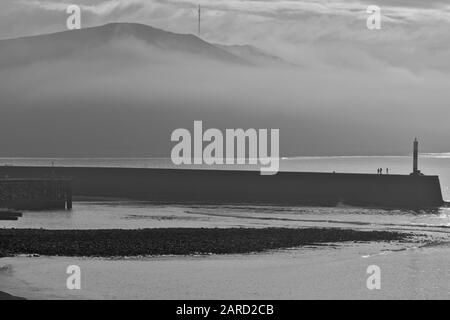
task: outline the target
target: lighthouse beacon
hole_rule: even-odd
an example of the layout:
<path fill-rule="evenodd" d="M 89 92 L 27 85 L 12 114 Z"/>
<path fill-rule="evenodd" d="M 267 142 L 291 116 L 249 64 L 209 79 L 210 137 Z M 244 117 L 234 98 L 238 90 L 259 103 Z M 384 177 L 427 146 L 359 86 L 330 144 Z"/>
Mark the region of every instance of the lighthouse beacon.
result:
<path fill-rule="evenodd" d="M 416 137 L 413 143 L 413 173 L 412 171 L 411 175 L 423 175 L 419 169 L 418 171 L 418 141 Z"/>

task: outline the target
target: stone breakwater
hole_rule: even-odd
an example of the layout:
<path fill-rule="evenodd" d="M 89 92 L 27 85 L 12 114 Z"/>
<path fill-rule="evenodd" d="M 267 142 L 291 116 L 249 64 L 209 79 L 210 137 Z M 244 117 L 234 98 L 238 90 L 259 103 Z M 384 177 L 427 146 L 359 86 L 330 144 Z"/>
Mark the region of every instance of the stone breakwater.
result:
<path fill-rule="evenodd" d="M 334 206 L 341 204 L 357 206 L 415 208 L 438 207 L 444 204 L 438 176 L 360 174 L 338 173 L 286 172 L 268 176 L 261 176 L 259 171 L 176 169 L 60 167 L 27 167 L 1 166 L 0 175 L 19 178 L 40 178 L 52 176 L 61 177 L 70 177 L 74 197 L 103 197 L 149 201 L 161 203 L 232 204 L 285 205 L 309 205 Z"/>
<path fill-rule="evenodd" d="M 20 297 L 16 297 L 6 293 L 0 291 L 0 300 L 25 300 L 25 299 Z"/>
<path fill-rule="evenodd" d="M 21 210 L 66 209 L 71 209 L 72 205 L 72 198 L 70 180 L 64 179 L 40 178 L 5 178 L 0 180 L 0 208 L 5 208 Z"/>
<path fill-rule="evenodd" d="M 327 243 L 385 241 L 407 241 L 412 239 L 413 235 L 408 233 L 384 231 L 360 231 L 347 229 L 327 228 L 315 228 L 301 229 L 279 228 L 254 229 L 240 228 L 218 229 L 184 228 L 171 228 L 167 229 L 119 230 L 51 230 L 29 229 L 0 229 L 0 256 L 8 256 L 20 254 L 35 254 L 53 256 L 79 256 L 102 257 L 127 256 L 162 255 L 220 254 L 239 254 L 312 245 L 319 245 Z"/>
<path fill-rule="evenodd" d="M 18 220 L 18 218 L 22 217 L 22 213 L 14 210 L 8 209 L 1 209 L 0 207 L 0 221 L 3 220 L 12 220 L 10 221 Z"/>

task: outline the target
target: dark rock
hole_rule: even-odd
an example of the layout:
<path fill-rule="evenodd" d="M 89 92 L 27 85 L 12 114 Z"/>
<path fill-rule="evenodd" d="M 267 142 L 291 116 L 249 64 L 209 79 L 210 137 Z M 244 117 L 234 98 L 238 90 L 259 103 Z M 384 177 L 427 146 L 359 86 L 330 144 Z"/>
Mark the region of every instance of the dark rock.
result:
<path fill-rule="evenodd" d="M 384 241 L 398 241 L 411 239 L 412 235 L 405 233 L 385 231 L 362 231 L 346 229 L 328 228 L 314 228 L 302 229 L 280 228 L 253 229 L 245 228 L 215 229 L 188 228 L 171 228 L 167 229 L 119 230 L 53 230 L 31 229 L 0 229 L 0 254 L 30 254 L 56 256 L 86 256 L 101 257 L 124 256 L 211 254 L 232 254 L 256 252 L 275 249 L 280 249 L 311 245 L 317 245 L 325 243 Z"/>

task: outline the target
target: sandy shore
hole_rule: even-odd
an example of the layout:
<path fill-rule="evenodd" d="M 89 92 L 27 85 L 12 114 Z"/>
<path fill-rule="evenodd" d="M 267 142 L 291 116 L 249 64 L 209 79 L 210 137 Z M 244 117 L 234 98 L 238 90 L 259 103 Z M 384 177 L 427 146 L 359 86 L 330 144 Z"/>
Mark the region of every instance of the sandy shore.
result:
<path fill-rule="evenodd" d="M 371 243 L 344 244 L 337 247 L 303 248 L 263 253 L 236 255 L 183 256 L 128 258 L 38 257 L 20 256 L 0 259 L 0 264 L 8 266 L 9 273 L 2 278 L 2 290 L 29 299 L 446 299 L 450 298 L 449 276 L 450 250 L 449 245 L 439 245 L 419 247 L 413 244 L 371 242 Z M 68 290 L 66 286 L 67 275 L 66 270 L 69 265 L 78 265 L 81 270 L 81 290 Z M 366 284 L 369 276 L 367 270 L 372 264 L 381 268 L 381 290 L 369 290 Z"/>
<path fill-rule="evenodd" d="M 116 230 L 51 230 L 29 229 L 0 229 L 0 257 L 21 254 L 34 254 L 50 256 L 76 256 L 99 257 L 161 255 L 219 254 L 238 254 L 296 247 L 329 243 L 385 241 L 404 241 L 409 239 L 413 236 L 408 233 L 385 231 L 361 231 L 348 229 L 326 228 L 306 228 L 302 229 L 278 228 L 254 229 L 246 228 L 213 229 L 191 228 L 170 228 L 166 229 Z"/>
<path fill-rule="evenodd" d="M 417 234 L 386 231 L 370 231 L 330 228 L 275 228 L 257 229 L 239 228 L 217 229 L 185 228 L 121 230 L 54 230 L 32 229 L 0 229 L 0 254 L 6 257 L 0 259 L 0 281 L 3 291 L 29 299 L 300 299 L 320 298 L 331 299 L 343 298 L 348 299 L 397 298 L 448 297 L 445 285 L 435 292 L 436 286 L 441 286 L 441 279 L 436 270 L 446 265 L 447 261 L 441 261 L 442 254 L 432 247 L 426 251 L 409 249 L 418 247 Z M 422 292 L 411 291 L 415 285 L 407 274 L 411 259 L 420 261 L 420 268 L 415 267 L 414 274 L 425 264 L 431 287 Z M 383 268 L 383 292 L 372 292 L 366 288 L 367 266 L 374 263 Z M 66 290 L 67 275 L 66 270 L 69 265 L 81 266 L 82 274 L 82 290 Z M 0 299 L 14 299 L 9 295 L 0 293 Z M 402 283 L 394 284 L 400 278 Z M 406 287 L 407 291 L 397 289 Z"/>

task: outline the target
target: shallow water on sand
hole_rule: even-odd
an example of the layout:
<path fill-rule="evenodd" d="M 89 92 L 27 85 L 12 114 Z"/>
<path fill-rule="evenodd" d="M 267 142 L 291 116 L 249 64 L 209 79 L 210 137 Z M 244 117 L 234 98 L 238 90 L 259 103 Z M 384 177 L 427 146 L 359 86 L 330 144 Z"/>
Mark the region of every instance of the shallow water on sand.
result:
<path fill-rule="evenodd" d="M 313 226 L 328 227 L 342 227 L 364 229 L 389 229 L 433 231 L 450 233 L 450 208 L 442 208 L 431 210 L 391 210 L 345 207 L 284 207 L 262 206 L 192 206 L 158 205 L 142 202 L 116 201 L 118 202 L 75 202 L 72 211 L 56 211 L 24 212 L 23 217 L 16 221 L 0 221 L 0 227 L 9 228 L 80 229 L 121 229 L 187 227 L 217 228 L 234 227 L 309 227 Z"/>
<path fill-rule="evenodd" d="M 0 259 L 0 265 L 11 270 L 9 280 L 2 283 L 2 289 L 18 295 L 30 298 L 89 299 L 272 299 L 450 299 L 450 246 L 438 246 L 421 248 L 389 244 L 359 244 L 341 246 L 337 249 L 328 247 L 315 249 L 308 248 L 278 251 L 259 254 L 188 257 L 163 257 L 132 259 L 104 259 L 53 257 L 41 257 L 35 258 L 21 257 Z M 66 268 L 70 265 L 78 265 L 81 269 L 81 290 L 67 290 L 66 285 Z M 368 290 L 366 283 L 369 276 L 366 269 L 371 265 L 378 265 L 381 271 L 381 290 Z M 0 272 L 0 281 L 6 277 Z"/>

